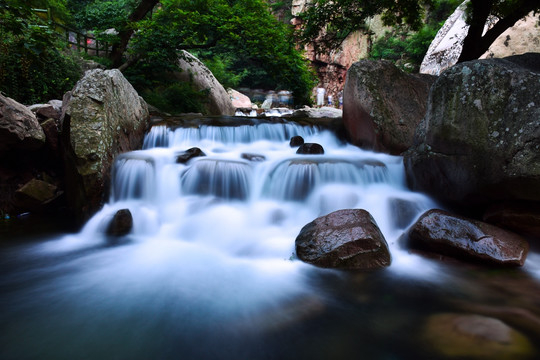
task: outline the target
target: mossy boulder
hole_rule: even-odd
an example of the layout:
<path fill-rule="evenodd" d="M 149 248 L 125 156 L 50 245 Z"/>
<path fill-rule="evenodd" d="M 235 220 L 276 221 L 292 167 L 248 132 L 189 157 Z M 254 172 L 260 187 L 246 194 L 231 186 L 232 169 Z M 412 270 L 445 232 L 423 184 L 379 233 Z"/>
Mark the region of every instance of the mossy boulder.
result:
<path fill-rule="evenodd" d="M 426 192 L 441 200 L 455 204 L 480 205 L 500 200 L 540 201 L 540 102 L 538 98 L 540 87 L 540 54 L 527 54 L 508 58 L 471 61 L 456 65 L 443 73 L 433 85 L 430 93 L 426 116 L 417 128 L 413 147 L 405 154 L 404 159 L 408 182 L 413 189 Z"/>
<path fill-rule="evenodd" d="M 86 217 L 98 210 L 108 195 L 106 191 L 109 187 L 111 166 L 116 155 L 141 148 L 149 117 L 146 103 L 138 95 L 132 86 L 118 70 L 107 70 L 95 69 L 86 72 L 84 76 L 66 96 L 64 100 L 64 115 L 62 119 L 62 137 L 65 155 L 66 173 L 66 193 L 69 204 L 76 212 Z"/>

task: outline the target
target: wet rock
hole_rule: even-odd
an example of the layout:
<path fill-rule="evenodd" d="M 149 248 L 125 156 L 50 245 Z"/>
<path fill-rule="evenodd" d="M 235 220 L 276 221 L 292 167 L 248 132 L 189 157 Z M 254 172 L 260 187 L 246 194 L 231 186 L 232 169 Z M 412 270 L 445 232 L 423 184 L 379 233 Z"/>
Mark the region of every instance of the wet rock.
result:
<path fill-rule="evenodd" d="M 32 179 L 15 192 L 14 200 L 14 204 L 20 209 L 28 211 L 39 211 L 44 210 L 45 206 L 56 198 L 61 194 L 56 186 L 44 181 L 36 179 Z"/>
<path fill-rule="evenodd" d="M 295 241 L 297 255 L 300 260 L 320 267 L 362 270 L 370 270 L 389 266 L 391 261 L 389 250 L 385 239 L 371 215 L 366 210 L 355 209 L 351 210 L 340 210 L 318 218 L 303 227 Z"/>
<path fill-rule="evenodd" d="M 534 351 L 530 342 L 524 335 L 497 319 L 478 315 L 451 313 L 442 313 L 431 316 L 427 321 L 423 331 L 423 340 L 437 353 L 451 359 L 506 359 L 510 360 L 519 359 L 531 359 Z"/>
<path fill-rule="evenodd" d="M 108 70 L 95 69 L 86 72 L 83 78 L 79 80 L 72 91 L 65 96 L 61 138 L 65 148 L 66 180 L 66 193 L 69 207 L 83 219 L 89 216 L 99 209 L 108 195 L 106 192 L 110 183 L 110 172 L 113 160 L 118 154 L 141 148 L 149 117 L 146 103 L 138 95 L 133 87 L 117 69 Z"/>
<path fill-rule="evenodd" d="M 320 144 L 314 143 L 303 143 L 298 149 L 296 153 L 299 154 L 324 154 L 324 150 L 322 146 Z"/>
<path fill-rule="evenodd" d="M 290 140 L 290 144 L 289 142 L 290 147 L 298 147 L 304 144 L 304 140 L 303 137 L 299 136 L 293 136 Z"/>
<path fill-rule="evenodd" d="M 206 155 L 201 149 L 197 147 L 193 147 L 185 151 L 184 153 L 177 156 L 176 163 L 186 164 L 187 162 L 193 158 L 206 156 Z"/>
<path fill-rule="evenodd" d="M 266 158 L 265 156 L 260 154 L 242 153 L 241 156 L 243 159 L 254 162 L 261 162 L 266 160 Z"/>
<path fill-rule="evenodd" d="M 416 127 L 425 115 L 429 89 L 436 77 L 425 75 L 412 75 L 399 70 L 395 65 L 388 61 L 362 60 L 353 64 L 348 70 L 344 91 L 343 123 L 348 137 L 353 144 L 365 149 L 380 151 L 392 154 L 400 154 L 409 148 L 412 144 Z"/>
<path fill-rule="evenodd" d="M 108 226 L 106 231 L 107 235 L 112 236 L 123 236 L 128 234 L 132 230 L 133 226 L 133 220 L 132 215 L 129 209 L 121 209 L 116 212 Z"/>
<path fill-rule="evenodd" d="M 528 54 L 502 59 L 477 60 L 459 64 L 445 71 L 432 86 L 426 115 L 416 130 L 414 145 L 403 156 L 409 185 L 415 190 L 426 192 L 439 200 L 455 205 L 482 206 L 496 202 L 512 200 L 540 201 L 540 103 L 537 98 L 540 91 L 540 69 L 536 64 L 540 64 L 540 54 Z"/>
<path fill-rule="evenodd" d="M 506 202 L 494 205 L 487 209 L 484 215 L 483 220 L 501 227 L 509 229 L 517 233 L 532 236 L 540 239 L 540 204 L 536 202 Z"/>
<path fill-rule="evenodd" d="M 486 223 L 454 215 L 438 209 L 432 209 L 423 214 L 409 230 L 404 239 L 411 248 L 463 259 L 486 263 L 493 265 L 520 266 L 525 262 L 529 248 L 527 241 L 518 235 Z"/>
<path fill-rule="evenodd" d="M 0 93 L 0 153 L 7 150 L 11 149 L 36 150 L 43 146 L 45 142 L 45 135 L 34 114 L 25 106 L 10 98 L 4 96 Z"/>

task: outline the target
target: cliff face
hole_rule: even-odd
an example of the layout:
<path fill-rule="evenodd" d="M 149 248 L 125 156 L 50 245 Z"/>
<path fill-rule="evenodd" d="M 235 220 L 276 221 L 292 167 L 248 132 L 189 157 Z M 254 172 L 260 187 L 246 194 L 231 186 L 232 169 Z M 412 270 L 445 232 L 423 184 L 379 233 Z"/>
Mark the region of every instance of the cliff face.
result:
<path fill-rule="evenodd" d="M 355 32 L 348 36 L 342 44 L 339 49 L 327 53 L 317 52 L 316 49 L 320 47 L 317 41 L 304 47 L 306 57 L 311 61 L 317 73 L 319 81 L 319 86 L 325 88 L 327 96 L 331 94 L 337 103 L 338 95 L 344 88 L 347 71 L 350 66 L 355 62 L 368 56 L 372 38 L 377 38 L 383 35 L 388 28 L 383 26 L 379 17 L 372 19 L 369 25 L 369 29 L 374 35 L 368 35 L 361 32 Z M 297 28 L 302 25 L 299 14 L 306 10 L 311 4 L 312 0 L 293 0 L 291 7 L 292 18 L 291 23 Z"/>

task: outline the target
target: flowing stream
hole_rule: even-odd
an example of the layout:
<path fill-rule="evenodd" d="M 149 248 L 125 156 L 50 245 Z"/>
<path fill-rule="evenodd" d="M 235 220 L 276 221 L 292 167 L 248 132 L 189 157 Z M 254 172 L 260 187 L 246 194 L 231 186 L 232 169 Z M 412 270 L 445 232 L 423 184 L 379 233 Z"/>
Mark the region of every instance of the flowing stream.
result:
<path fill-rule="evenodd" d="M 437 205 L 426 196 L 407 190 L 401 157 L 364 151 L 340 141 L 331 131 L 285 122 L 235 126 L 209 126 L 171 129 L 157 124 L 146 136 L 142 150 L 120 155 L 115 161 L 110 201 L 85 226 L 80 232 L 2 248 L 0 359 L 399 359 L 438 358 L 421 343 L 422 321 L 431 313 L 448 310 L 447 297 L 463 298 L 466 288 L 446 265 L 411 253 L 400 245 L 399 236 L 422 212 Z M 294 241 L 303 226 L 317 217 L 343 208 L 364 208 L 372 214 L 389 244 L 393 264 L 386 269 L 366 274 L 315 268 L 296 259 Z M 130 235 L 112 239 L 104 233 L 116 210 L 129 208 L 135 223 Z M 289 138 L 298 135 L 325 148 L 325 155 L 299 155 L 289 145 Z M 195 146 L 207 154 L 183 164 L 176 161 L 178 155 Z"/>

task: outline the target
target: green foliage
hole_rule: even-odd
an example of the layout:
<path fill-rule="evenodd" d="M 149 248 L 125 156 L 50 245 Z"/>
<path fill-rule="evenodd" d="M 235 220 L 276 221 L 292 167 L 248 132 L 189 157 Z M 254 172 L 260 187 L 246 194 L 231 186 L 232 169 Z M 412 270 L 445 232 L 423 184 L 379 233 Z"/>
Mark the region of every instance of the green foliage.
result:
<path fill-rule="evenodd" d="M 89 30 L 100 31 L 112 28 L 118 28 L 124 24 L 133 8 L 134 0 L 117 0 L 113 1 L 101 0 L 95 1 L 87 1 L 84 6 L 79 5 L 77 11 L 74 16 L 74 25 L 81 30 Z M 75 1 L 71 0 L 72 4 Z"/>
<path fill-rule="evenodd" d="M 48 27 L 46 21 L 39 17 L 30 8 L 36 4 L 12 0 L 8 0 L 0 8 L 0 37 L 2 41 L 0 45 L 0 89 L 5 95 L 25 104 L 36 103 L 61 98 L 65 92 L 73 87 L 80 74 L 78 65 L 73 57 L 61 51 L 62 45 L 59 41 L 56 33 Z M 46 3 L 41 3 L 37 5 L 49 5 Z M 55 1 L 58 5 L 61 1 Z"/>
<path fill-rule="evenodd" d="M 459 5 L 460 1 L 450 0 L 439 0 L 434 2 L 427 13 L 426 22 L 420 30 L 416 31 L 411 31 L 404 27 L 398 27 L 392 32 L 388 32 L 382 37 L 376 40 L 372 46 L 369 57 L 373 59 L 384 59 L 393 61 L 399 67 L 406 71 L 413 72 L 417 72 L 424 57 L 430 45 L 443 23 L 455 9 Z"/>
<path fill-rule="evenodd" d="M 204 112 L 204 104 L 208 98 L 208 92 L 204 90 L 202 91 L 197 91 L 193 89 L 189 83 L 181 83 L 177 82 L 166 86 L 161 86 L 156 88 L 144 90 L 142 94 L 145 101 L 163 111 L 174 114 L 194 112 L 195 113 Z"/>
<path fill-rule="evenodd" d="M 382 37 L 375 41 L 370 52 L 370 58 L 375 59 L 382 59 L 391 60 L 404 70 L 411 72 L 417 72 L 422 61 L 429 47 L 437 32 L 437 29 L 426 25 L 419 32 L 409 33 L 404 32 L 392 33 L 388 32 Z"/>
<path fill-rule="evenodd" d="M 204 63 L 220 83 L 226 88 L 237 88 L 241 82 L 248 74 L 248 69 L 238 69 L 233 67 L 237 59 L 235 58 L 234 53 L 216 53 L 206 50 L 208 51 L 196 51 L 191 52 Z"/>
<path fill-rule="evenodd" d="M 391 26 L 405 26 L 415 30 L 421 28 L 425 8 L 433 4 L 433 0 L 381 0 L 377 1 L 367 0 L 314 0 L 314 6 L 308 8 L 306 12 L 300 15 L 303 21 L 303 27 L 297 35 L 300 41 L 304 43 L 310 43 L 316 40 L 325 50 L 336 49 L 348 35 L 355 31 L 367 31 L 366 21 L 376 15 L 381 15 L 384 24 Z"/>
<path fill-rule="evenodd" d="M 139 61 L 169 71 L 174 70 L 179 49 L 197 52 L 225 86 L 242 86 L 253 87 L 258 86 L 274 89 L 282 88 L 291 90 L 299 103 L 309 102 L 309 94 L 314 82 L 309 66 L 295 46 L 290 27 L 278 21 L 270 12 L 265 0 L 163 0 L 161 10 L 155 11 L 152 17 L 136 23 L 137 34 L 130 44 L 130 56 L 138 56 Z M 138 77 L 134 72 L 130 70 L 131 76 Z"/>

